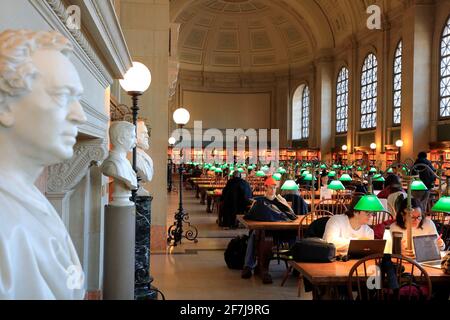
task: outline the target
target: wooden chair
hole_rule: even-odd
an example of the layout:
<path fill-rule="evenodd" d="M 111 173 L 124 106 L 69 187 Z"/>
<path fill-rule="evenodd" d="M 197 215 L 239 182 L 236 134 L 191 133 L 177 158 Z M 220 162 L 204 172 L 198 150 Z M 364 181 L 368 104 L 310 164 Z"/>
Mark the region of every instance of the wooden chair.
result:
<path fill-rule="evenodd" d="M 430 300 L 432 291 L 432 286 L 430 278 L 425 269 L 412 259 L 399 255 L 392 255 L 391 258 L 392 263 L 397 266 L 395 276 L 399 285 L 403 287 L 403 290 L 389 288 L 387 277 L 382 276 L 377 268 L 382 263 L 383 254 L 375 254 L 367 257 L 358 261 L 350 270 L 347 284 L 348 298 L 351 300 L 367 301 L 365 300 L 398 300 L 403 299 L 414 300 L 414 296 L 415 288 L 419 288 L 422 293 L 425 300 Z M 368 278 L 380 276 L 379 280 L 375 279 L 374 284 L 374 288 L 368 288 Z M 405 276 L 408 274 L 414 277 Z M 356 289 L 356 296 L 353 294 Z M 418 286 L 414 286 L 413 281 Z M 379 285 L 378 288 L 375 284 Z"/>
<path fill-rule="evenodd" d="M 346 206 L 342 201 L 338 200 L 322 200 L 317 203 L 316 203 L 313 211 L 326 211 L 330 212 L 334 215 L 338 215 L 343 214 L 347 211 L 347 207 Z"/>
<path fill-rule="evenodd" d="M 372 228 L 378 225 L 390 220 L 394 220 L 394 217 L 389 212 L 385 211 L 379 211 L 381 212 L 376 212 L 372 213 L 369 224 Z"/>
<path fill-rule="evenodd" d="M 310 226 L 312 222 L 321 218 L 333 216 L 333 213 L 328 211 L 322 210 L 319 210 L 308 213 L 301 219 L 299 226 L 298 233 L 298 239 L 303 239 L 304 237 L 305 230 Z M 288 266 L 280 286 L 283 286 L 289 277 L 294 268 Z M 301 295 L 301 291 L 303 280 L 303 276 L 299 273 L 298 282 L 298 297 L 302 296 Z"/>

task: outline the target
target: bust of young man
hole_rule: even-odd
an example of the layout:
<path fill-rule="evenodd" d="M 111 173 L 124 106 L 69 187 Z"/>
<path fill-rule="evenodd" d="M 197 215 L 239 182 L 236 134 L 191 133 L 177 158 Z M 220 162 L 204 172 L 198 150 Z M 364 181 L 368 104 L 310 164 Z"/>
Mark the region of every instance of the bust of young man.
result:
<path fill-rule="evenodd" d="M 131 197 L 131 190 L 137 190 L 137 178 L 131 164 L 127 158 L 127 154 L 136 146 L 136 132 L 134 124 L 124 121 L 112 122 L 109 133 L 110 133 L 110 141 L 113 147 L 109 154 L 108 158 L 104 161 L 101 167 L 102 173 L 107 176 L 114 178 L 114 188 L 113 201 L 109 204 L 116 206 L 129 206 L 135 204 L 128 199 Z"/>
<path fill-rule="evenodd" d="M 53 207 L 40 191 L 33 185 L 45 167 L 59 163 L 72 157 L 79 126 L 87 120 L 79 102 L 83 89 L 78 73 L 68 57 L 72 50 L 72 44 L 58 32 L 37 32 L 22 30 L 8 30 L 0 33 L 0 299 L 84 299 L 84 275 L 76 252 L 66 227 Z"/>
<path fill-rule="evenodd" d="M 137 157 L 136 161 L 137 169 L 138 176 L 141 180 L 144 183 L 152 181 L 154 172 L 153 163 L 152 159 L 146 152 L 149 148 L 149 136 L 147 127 L 144 121 L 137 121 Z M 143 196 L 148 196 L 149 192 L 141 186 L 138 191 L 138 195 Z"/>

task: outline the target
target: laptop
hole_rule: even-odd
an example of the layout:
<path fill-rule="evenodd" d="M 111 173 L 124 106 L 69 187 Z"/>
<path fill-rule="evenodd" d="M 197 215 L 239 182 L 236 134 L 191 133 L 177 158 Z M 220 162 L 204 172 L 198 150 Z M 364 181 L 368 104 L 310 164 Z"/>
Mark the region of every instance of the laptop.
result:
<path fill-rule="evenodd" d="M 433 268 L 441 269 L 441 254 L 436 242 L 437 236 L 435 235 L 426 235 L 422 236 L 414 236 L 413 238 L 415 254 L 416 260 L 420 265 Z"/>
<path fill-rule="evenodd" d="M 360 259 L 373 254 L 380 254 L 384 253 L 385 246 L 386 244 L 386 240 L 351 240 L 349 246 L 348 255 L 350 259 Z"/>

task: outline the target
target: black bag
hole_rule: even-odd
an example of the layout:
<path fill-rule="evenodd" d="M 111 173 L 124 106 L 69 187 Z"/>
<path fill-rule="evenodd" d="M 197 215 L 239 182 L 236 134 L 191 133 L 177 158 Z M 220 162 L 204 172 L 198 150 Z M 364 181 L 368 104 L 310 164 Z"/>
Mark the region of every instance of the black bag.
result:
<path fill-rule="evenodd" d="M 283 208 L 283 204 L 279 203 L 279 207 L 268 200 L 264 197 L 255 198 L 255 202 L 249 211 L 245 216 L 246 220 L 258 221 L 271 222 L 295 221 L 297 217 L 290 208 Z M 283 211 L 279 208 L 285 209 L 287 210 Z"/>
<path fill-rule="evenodd" d="M 294 261 L 299 262 L 306 262 L 327 263 L 332 262 L 336 260 L 336 247 L 332 244 L 325 241 L 319 238 L 308 238 L 299 240 L 292 246 L 291 250 Z"/>
<path fill-rule="evenodd" d="M 230 269 L 238 270 L 242 270 L 244 266 L 246 250 L 247 249 L 248 235 L 242 235 L 244 236 L 239 236 L 231 240 L 226 249 L 224 253 L 225 262 Z"/>

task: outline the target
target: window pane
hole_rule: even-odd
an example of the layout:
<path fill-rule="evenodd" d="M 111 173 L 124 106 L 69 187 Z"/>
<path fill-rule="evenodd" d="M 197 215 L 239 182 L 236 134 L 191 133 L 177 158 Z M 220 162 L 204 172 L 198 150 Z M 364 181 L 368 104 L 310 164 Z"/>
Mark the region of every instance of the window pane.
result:
<path fill-rule="evenodd" d="M 349 81 L 349 74 L 348 69 L 342 68 L 338 75 L 337 86 L 337 90 L 336 119 L 336 133 L 344 133 L 348 131 L 347 122 L 348 124 L 348 99 L 349 89 L 348 85 Z"/>
<path fill-rule="evenodd" d="M 377 74 L 378 70 L 377 69 L 377 59 L 374 54 L 369 54 L 366 58 L 363 65 L 361 79 L 361 129 L 371 129 L 376 127 L 377 99 L 377 87 L 378 83 Z"/>
<path fill-rule="evenodd" d="M 450 20 L 448 20 L 443 32 L 441 42 L 440 70 L 440 104 L 439 108 L 440 112 L 440 117 L 450 117 L 450 107 L 449 103 L 450 91 Z"/>
<path fill-rule="evenodd" d="M 393 122 L 396 126 L 401 124 L 401 110 L 402 104 L 401 106 L 402 101 L 401 97 L 402 93 L 402 42 L 400 42 L 397 47 L 394 59 L 394 63 L 393 96 Z"/>

